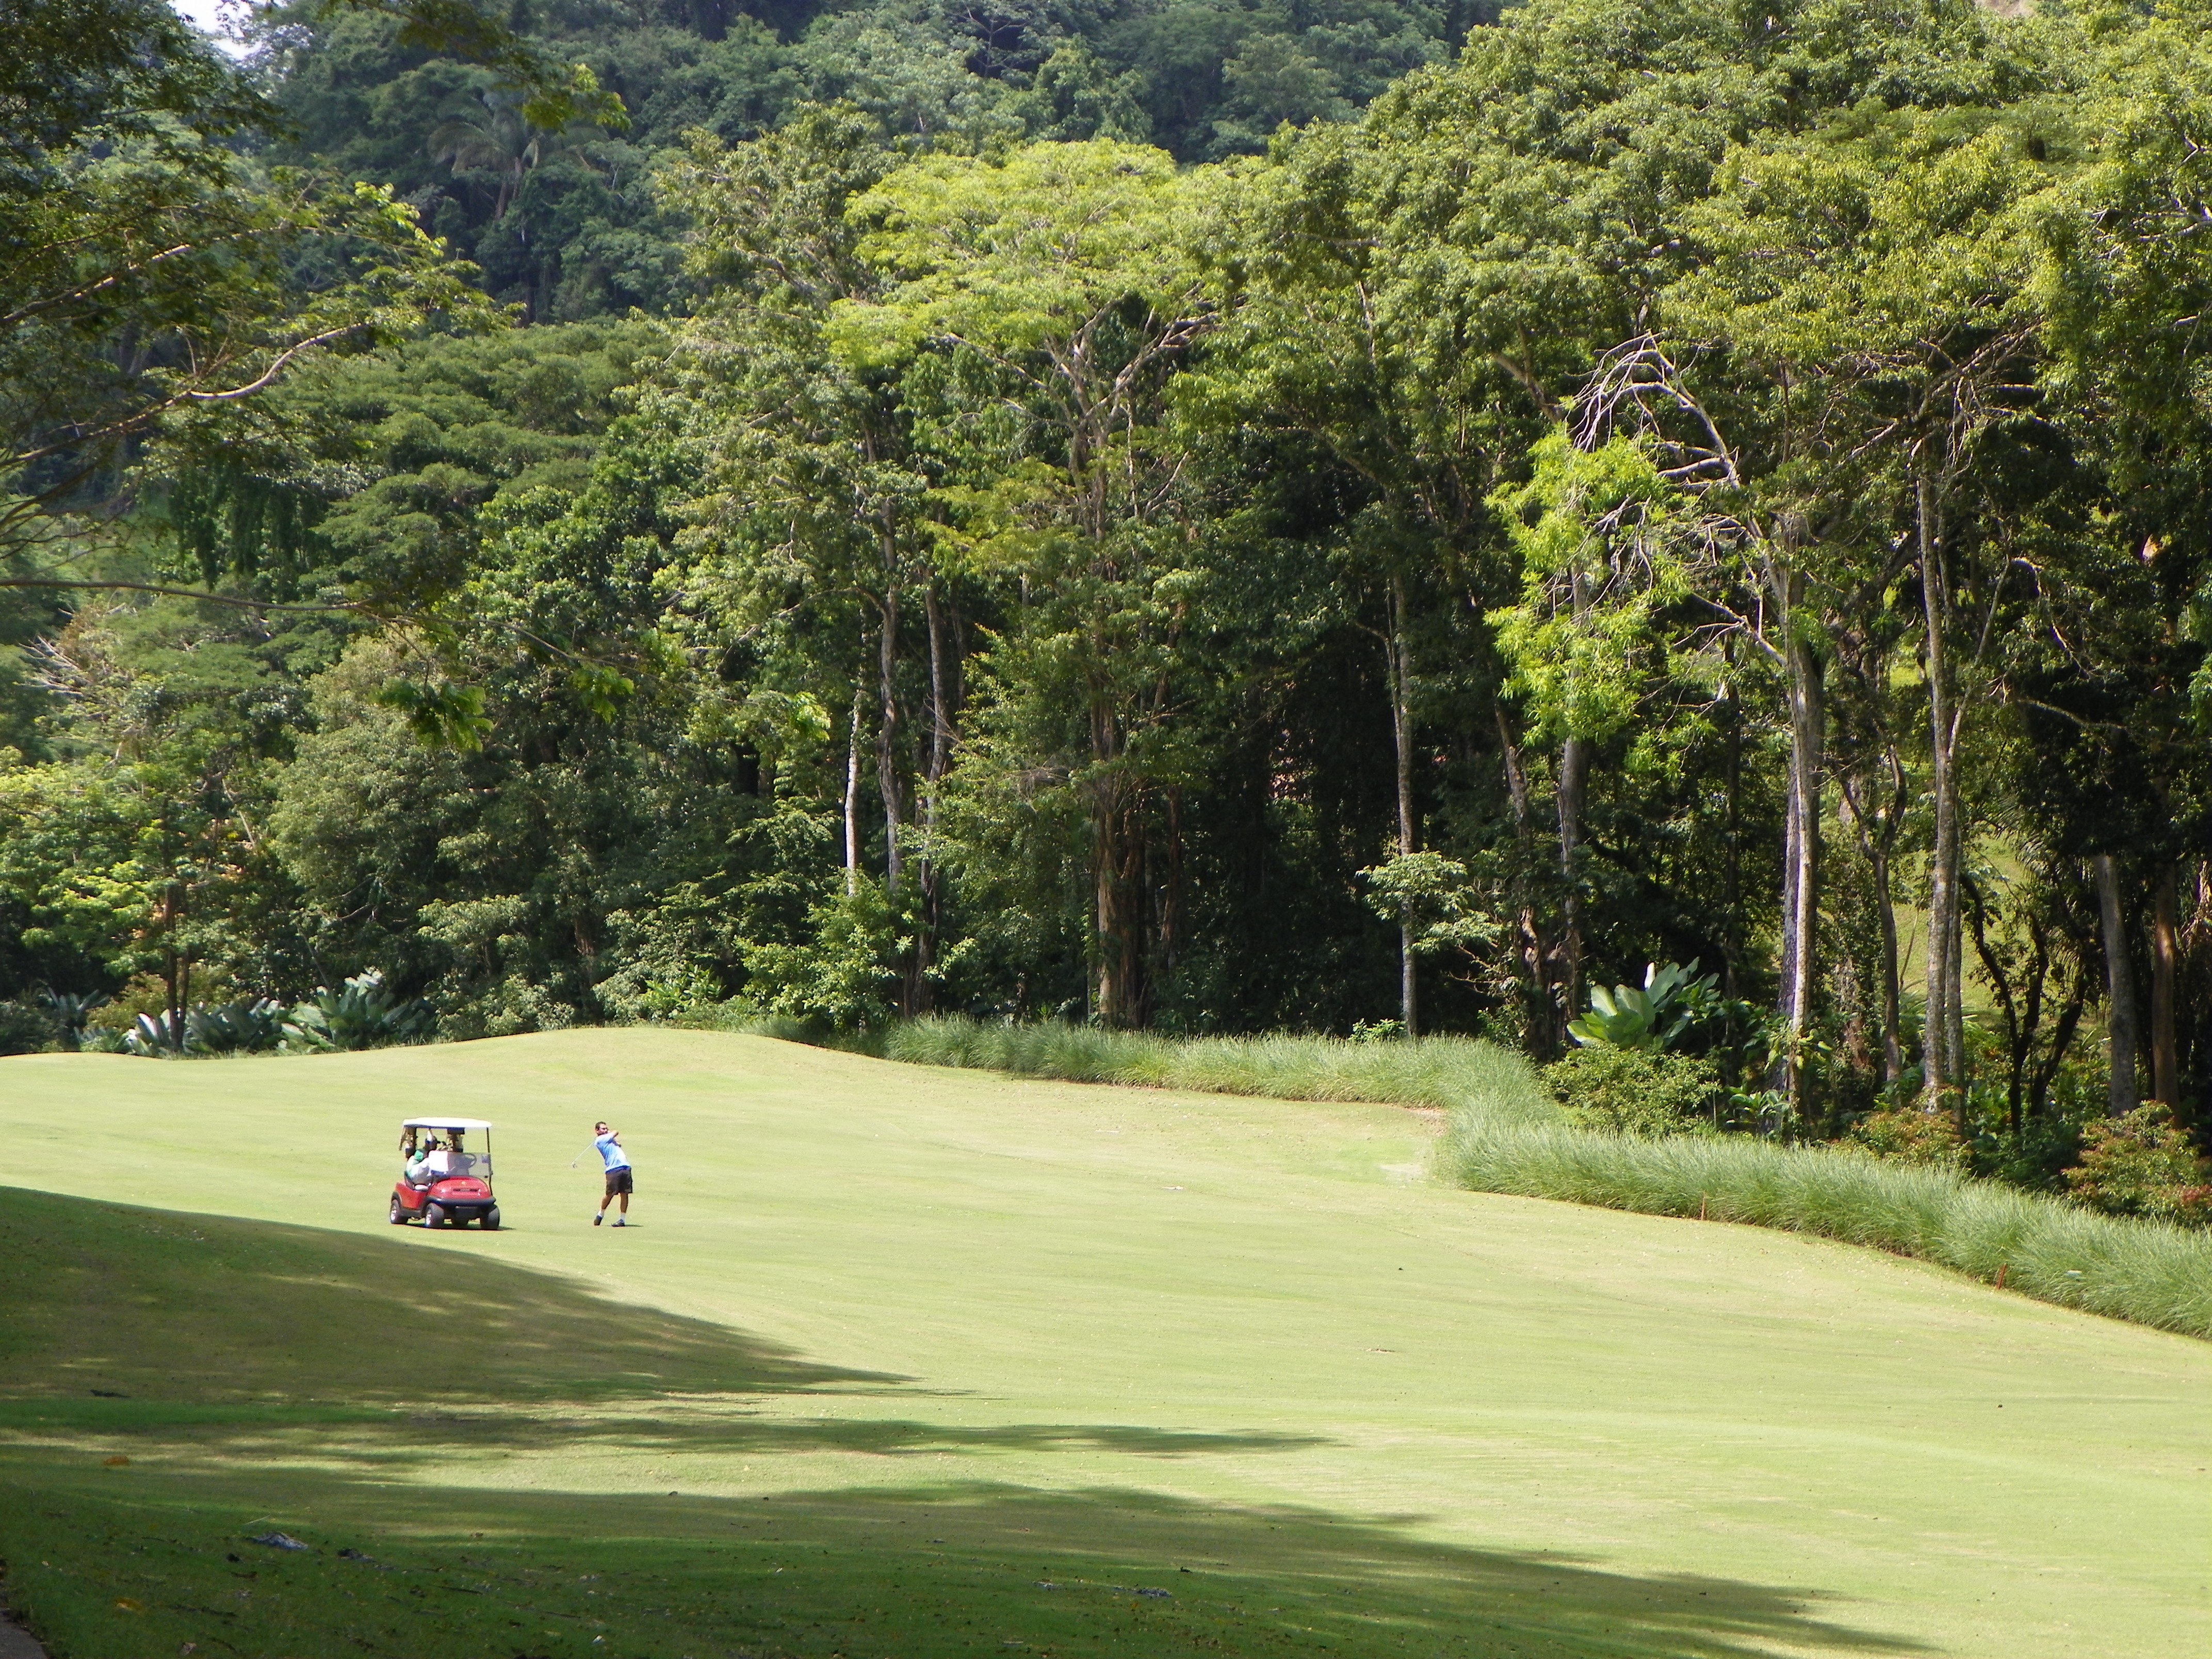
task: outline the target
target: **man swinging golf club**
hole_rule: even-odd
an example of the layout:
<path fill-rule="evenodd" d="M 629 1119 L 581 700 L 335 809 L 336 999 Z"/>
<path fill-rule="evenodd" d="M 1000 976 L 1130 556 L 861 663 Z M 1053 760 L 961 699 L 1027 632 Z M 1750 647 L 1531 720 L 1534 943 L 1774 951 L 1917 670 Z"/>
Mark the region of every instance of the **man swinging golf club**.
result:
<path fill-rule="evenodd" d="M 618 1197 L 620 1200 L 620 1211 L 613 1224 L 617 1227 L 627 1226 L 627 1214 L 633 1187 L 631 1165 L 617 1132 L 603 1121 L 595 1124 L 593 1146 L 605 1162 L 605 1187 L 601 1206 L 593 1218 L 594 1227 L 604 1223 L 606 1207 Z"/>

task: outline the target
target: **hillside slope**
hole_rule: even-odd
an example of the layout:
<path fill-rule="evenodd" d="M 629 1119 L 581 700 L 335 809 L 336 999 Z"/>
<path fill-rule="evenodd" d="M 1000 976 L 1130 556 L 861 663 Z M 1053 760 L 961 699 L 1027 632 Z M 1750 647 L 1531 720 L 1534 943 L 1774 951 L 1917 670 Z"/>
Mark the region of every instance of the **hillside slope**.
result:
<path fill-rule="evenodd" d="M 1029 1084 L 707 1033 L 582 1031 L 356 1056 L 176 1063 L 63 1055 L 0 1060 L 0 1115 L 15 1189 L 2 1193 L 1 1474 L 21 1496 L 0 1516 L 9 1591 L 67 1659 L 199 1652 L 880 1656 L 1206 1653 L 2174 1655 L 2206 1644 L 2212 1346 L 2048 1309 L 1888 1258 L 1790 1237 L 1446 1191 L 1417 1180 L 1431 1124 L 1407 1111 Z M 428 1235 L 383 1224 L 399 1117 L 448 1107 L 495 1120 L 505 1233 Z M 635 1229 L 593 1231 L 589 1122 L 618 1123 L 639 1166 Z M 316 1547 L 296 1554 L 242 1541 L 274 1527 Z"/>

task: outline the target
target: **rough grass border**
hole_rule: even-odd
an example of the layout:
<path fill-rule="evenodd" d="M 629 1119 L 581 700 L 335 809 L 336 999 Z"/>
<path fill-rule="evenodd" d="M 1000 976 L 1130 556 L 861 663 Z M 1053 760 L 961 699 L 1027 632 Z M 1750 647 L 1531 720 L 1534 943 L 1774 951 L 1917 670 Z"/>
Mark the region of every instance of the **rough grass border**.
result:
<path fill-rule="evenodd" d="M 1698 1218 L 1808 1233 L 1916 1257 L 2055 1304 L 2212 1340 L 2212 1234 L 2090 1211 L 2074 1204 L 1930 1167 L 1903 1164 L 1833 1147 L 1790 1147 L 1745 1139 L 1696 1137 L 1641 1139 L 1582 1132 L 1562 1126 L 1503 1122 L 1478 1111 L 1458 1111 L 1435 1163 L 1437 1175 L 1463 1188 L 1667 1216 Z"/>
<path fill-rule="evenodd" d="M 1059 1024 L 990 1025 L 963 1018 L 937 1017 L 901 1024 L 886 1032 L 880 1053 L 889 1060 L 1065 1080 L 1306 1101 L 1361 1102 L 1480 1112 L 1490 1120 L 1535 1125 L 1559 1121 L 1559 1111 L 1523 1056 L 1480 1039 L 1442 1036 L 1407 1042 L 1363 1043 L 1323 1036 L 1281 1035 L 1177 1038 Z"/>
<path fill-rule="evenodd" d="M 1454 1036 L 1371 1043 L 1316 1036 L 1174 1037 L 1052 1023 L 1011 1025 L 950 1015 L 928 1016 L 866 1033 L 835 1034 L 789 1017 L 759 1014 L 739 1005 L 726 1005 L 685 1018 L 684 1024 L 803 1042 L 906 1063 L 979 1070 L 1063 1081 L 1190 1091 L 1290 1100 L 1353 1102 L 1483 1112 L 1503 1121 L 1556 1123 L 1562 1115 L 1525 1057 L 1483 1040 Z"/>

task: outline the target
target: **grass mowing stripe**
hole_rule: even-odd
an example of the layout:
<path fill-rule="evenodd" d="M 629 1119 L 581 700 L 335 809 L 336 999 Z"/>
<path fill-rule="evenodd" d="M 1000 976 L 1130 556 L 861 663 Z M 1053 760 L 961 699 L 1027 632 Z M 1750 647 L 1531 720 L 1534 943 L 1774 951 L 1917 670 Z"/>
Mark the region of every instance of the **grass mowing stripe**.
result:
<path fill-rule="evenodd" d="M 1960 1271 L 2054 1304 L 2197 1337 L 2212 1339 L 2212 1236 L 2134 1218 L 2109 1217 L 2041 1195 L 1832 1147 L 1784 1147 L 1737 1138 L 1645 1139 L 1588 1133 L 1567 1126 L 1525 1058 L 1491 1042 L 1453 1036 L 1370 1044 L 1318 1036 L 1171 1037 L 1048 1023 L 1011 1026 L 941 1015 L 896 1024 L 866 1042 L 868 1051 L 891 1060 L 1072 1081 L 1313 1101 L 1365 1102 L 1442 1108 L 1452 1113 L 1453 1133 L 1436 1172 L 1460 1187 L 1668 1216 L 1695 1216 L 1816 1235 L 1890 1250 Z M 750 1022 L 763 1035 L 805 1041 L 792 1022 Z"/>
<path fill-rule="evenodd" d="M 2212 1236 L 2147 1221 L 2105 1216 L 2068 1203 L 1938 1170 L 1887 1161 L 1832 1147 L 1788 1147 L 1746 1139 L 1685 1137 L 1651 1140 L 1589 1133 L 1562 1127 L 1504 1123 L 1477 1112 L 1458 1115 L 1437 1166 L 1446 1178 L 1473 1190 L 1545 1198 L 1662 1216 L 1697 1217 L 1807 1233 L 1909 1255 L 1991 1282 L 2002 1269 L 2007 1287 L 2051 1303 L 2202 1338 L 2212 1338 Z"/>

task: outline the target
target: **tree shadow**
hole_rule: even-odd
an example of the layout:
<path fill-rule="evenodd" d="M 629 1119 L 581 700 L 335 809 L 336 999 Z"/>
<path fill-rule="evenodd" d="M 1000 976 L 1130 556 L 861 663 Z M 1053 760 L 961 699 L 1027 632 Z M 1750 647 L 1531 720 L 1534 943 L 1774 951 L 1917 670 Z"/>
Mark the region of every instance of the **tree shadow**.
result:
<path fill-rule="evenodd" d="M 1820 1592 L 1706 1575 L 1628 1572 L 1573 1557 L 1466 1547 L 1413 1536 L 1410 1522 L 1362 1519 L 1304 1507 L 1223 1507 L 1126 1487 L 1058 1492 L 988 1484 L 688 1498 L 458 1490 L 428 1496 L 424 1490 L 290 1468 L 215 1476 L 153 1475 L 125 1504 L 57 1468 L 42 1479 L 16 1455 L 8 1474 L 39 1507 L 34 1522 L 0 1514 L 0 1547 L 21 1563 L 35 1526 L 40 1571 L 17 1573 L 9 1591 L 62 1656 L 123 1659 L 175 1654 L 185 1642 L 243 1653 L 406 1652 L 427 1659 L 561 1659 L 578 1656 L 942 1659 L 998 1652 L 1124 1659 L 1329 1653 L 1341 1659 L 1607 1656 L 1629 1659 L 1749 1659 L 1778 1652 L 1880 1656 L 1929 1652 L 1928 1646 L 1858 1626 Z M 295 1553 L 245 1541 L 273 1525 L 308 1548 Z"/>
<path fill-rule="evenodd" d="M 1326 1443 L 1316 1437 L 1272 1432 L 1201 1432 L 1125 1425 L 949 1425 L 902 1419 L 767 1416 L 747 1407 L 747 1399 L 809 1393 L 931 1395 L 892 1374 L 824 1365 L 728 1327 L 611 1302 L 579 1282 L 495 1261 L 426 1255 L 403 1243 L 275 1224 L 183 1215 L 0 1188 L 0 1298 L 21 1313 L 0 1357 L 0 1425 L 66 1433 L 165 1430 L 216 1460 L 246 1448 L 266 1455 L 285 1437 L 311 1440 L 320 1457 L 402 1470 L 467 1451 L 562 1444 L 676 1453 L 847 1451 L 893 1457 L 953 1451 L 1094 1449 L 1156 1456 L 1306 1448 Z M 273 1416 L 251 1407 L 281 1401 L 295 1408 Z"/>
<path fill-rule="evenodd" d="M 953 1454 L 1096 1451 L 1157 1458 L 1302 1449 L 1331 1443 L 1322 1437 L 1270 1431 L 1199 1431 L 1125 1425 L 952 1425 L 905 1419 L 797 1418 L 760 1414 L 727 1396 L 698 1396 L 694 1413 L 672 1401 L 656 1413 L 513 1408 L 427 1412 L 249 1401 L 188 1403 L 43 1396 L 0 1401 L 0 1429 L 62 1437 L 148 1434 L 159 1436 L 165 1462 L 212 1470 L 240 1455 L 273 1460 L 288 1451 L 399 1480 L 417 1468 L 451 1466 L 458 1458 L 503 1450 L 534 1450 L 556 1443 L 572 1452 L 635 1452 L 656 1455 L 767 1455 L 830 1452 L 897 1458 Z"/>
<path fill-rule="evenodd" d="M 12 1429 L 0 1453 L 0 1555 L 13 1569 L 7 1590 L 64 1659 L 137 1659 L 137 1655 L 406 1653 L 424 1659 L 704 1658 L 945 1659 L 993 1651 L 1144 1659 L 1171 1655 L 1649 1656 L 1653 1659 L 1745 1659 L 1777 1650 L 1877 1655 L 1924 1650 L 1850 1624 L 1816 1591 L 1443 1543 L 1419 1535 L 1419 1517 L 1363 1518 L 1316 1509 L 1211 1504 L 1127 1486 L 1058 1491 L 1009 1483 L 922 1483 L 913 1456 L 945 1452 L 1098 1450 L 1166 1458 L 1317 1445 L 1310 1436 L 1190 1432 L 1128 1425 L 965 1425 L 756 1412 L 744 1397 L 864 1393 L 928 1397 L 895 1376 L 825 1365 L 720 1326 L 611 1304 L 574 1280 L 289 1225 L 184 1216 L 0 1189 L 0 1427 Z M 689 1497 L 485 1486 L 502 1449 L 574 1448 L 591 1479 L 634 1478 L 650 1460 L 591 1453 L 864 1453 L 890 1459 L 898 1481 L 820 1491 Z M 310 1548 L 249 1542 L 276 1528 Z"/>
<path fill-rule="evenodd" d="M 908 1379 L 811 1362 L 784 1347 L 720 1325 L 610 1301 L 577 1281 L 501 1262 L 289 1224 L 157 1211 L 0 1188 L 0 1288 L 14 1326 L 0 1354 L 0 1391 L 13 1396 L 100 1394 L 179 1401 L 279 1397 L 375 1402 L 595 1401 L 704 1394 L 768 1394 L 902 1384 Z"/>

